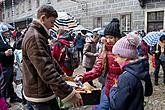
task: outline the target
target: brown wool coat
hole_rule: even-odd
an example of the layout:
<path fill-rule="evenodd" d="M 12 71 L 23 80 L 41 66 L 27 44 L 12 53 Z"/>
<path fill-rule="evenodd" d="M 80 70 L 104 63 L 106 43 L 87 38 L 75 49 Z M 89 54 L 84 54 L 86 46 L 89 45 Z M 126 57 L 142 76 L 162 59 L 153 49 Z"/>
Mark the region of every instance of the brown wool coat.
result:
<path fill-rule="evenodd" d="M 52 59 L 51 52 L 48 43 L 48 38 L 49 38 L 47 33 L 43 27 L 39 22 L 35 21 L 33 21 L 30 26 L 24 37 L 22 45 L 23 59 L 23 83 L 24 95 L 29 98 L 31 98 L 38 99 L 36 98 L 43 99 L 41 102 L 47 101 L 51 98 L 48 99 L 48 97 L 50 97 L 54 95 L 58 96 L 62 99 L 66 98 L 67 96 L 71 94 L 73 90 L 60 76 L 60 74 L 64 74 L 62 70 L 60 69 L 58 64 Z M 35 100 L 36 102 L 41 100 Z M 31 101 L 34 101 L 32 100 L 28 99 Z"/>

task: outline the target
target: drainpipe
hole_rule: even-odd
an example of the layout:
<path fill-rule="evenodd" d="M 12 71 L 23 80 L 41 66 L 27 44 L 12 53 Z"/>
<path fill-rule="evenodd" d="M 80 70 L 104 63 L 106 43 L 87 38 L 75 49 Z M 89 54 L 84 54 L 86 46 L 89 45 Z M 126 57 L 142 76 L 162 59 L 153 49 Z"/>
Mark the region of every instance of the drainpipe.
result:
<path fill-rule="evenodd" d="M 14 0 L 12 0 L 12 18 L 13 26 L 15 29 L 15 15 L 14 4 Z"/>
<path fill-rule="evenodd" d="M 4 17 L 3 21 L 6 22 L 5 9 L 6 11 L 5 7 L 6 9 L 5 4 L 5 0 L 3 0 L 3 11 L 4 15 L 3 13 Z"/>

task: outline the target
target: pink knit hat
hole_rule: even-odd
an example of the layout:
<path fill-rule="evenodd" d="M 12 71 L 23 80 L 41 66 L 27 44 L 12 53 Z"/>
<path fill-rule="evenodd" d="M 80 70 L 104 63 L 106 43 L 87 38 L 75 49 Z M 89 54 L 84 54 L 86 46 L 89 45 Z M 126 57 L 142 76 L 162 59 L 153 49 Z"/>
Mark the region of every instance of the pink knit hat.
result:
<path fill-rule="evenodd" d="M 124 58 L 130 58 L 128 59 L 136 58 L 138 54 L 137 53 L 137 52 L 136 48 L 140 45 L 140 39 L 138 35 L 136 34 L 128 34 L 128 35 L 118 40 L 113 47 L 112 52 L 114 55 L 118 55 Z"/>

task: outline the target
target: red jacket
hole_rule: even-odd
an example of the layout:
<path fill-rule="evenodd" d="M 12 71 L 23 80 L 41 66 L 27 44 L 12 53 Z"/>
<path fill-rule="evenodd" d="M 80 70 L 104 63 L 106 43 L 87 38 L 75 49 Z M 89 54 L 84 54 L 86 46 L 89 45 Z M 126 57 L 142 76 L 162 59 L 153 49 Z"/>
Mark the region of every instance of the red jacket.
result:
<path fill-rule="evenodd" d="M 115 60 L 114 62 L 114 57 L 111 52 L 112 47 L 111 45 L 110 50 L 107 55 L 108 61 L 108 72 L 106 78 L 105 87 L 106 91 L 105 92 L 108 97 L 109 95 L 110 88 L 114 85 L 116 79 L 118 79 L 118 77 L 122 72 L 119 65 Z M 95 64 L 92 70 L 88 72 L 84 73 L 83 78 L 83 82 L 91 81 L 92 80 L 99 77 L 100 76 L 101 76 L 103 70 L 102 65 L 103 61 L 102 63 L 103 58 L 100 55 L 96 60 Z"/>

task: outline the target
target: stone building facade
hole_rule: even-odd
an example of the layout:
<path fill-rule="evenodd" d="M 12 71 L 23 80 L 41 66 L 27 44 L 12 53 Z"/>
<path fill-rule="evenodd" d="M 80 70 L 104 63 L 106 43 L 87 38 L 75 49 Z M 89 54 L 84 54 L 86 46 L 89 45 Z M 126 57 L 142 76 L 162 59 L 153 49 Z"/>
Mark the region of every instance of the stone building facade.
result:
<path fill-rule="evenodd" d="M 165 28 L 165 22 L 164 24 L 165 18 L 165 0 L 13 0 L 18 2 L 14 4 L 14 18 L 12 15 L 12 8 L 9 4 L 6 8 L 5 13 L 2 13 L 4 22 L 5 21 L 11 23 L 13 18 L 17 25 L 20 21 L 23 24 L 27 24 L 30 22 L 30 18 L 34 17 L 37 9 L 40 6 L 44 4 L 48 4 L 53 6 L 57 11 L 62 11 L 67 12 L 74 16 L 80 23 L 82 25 L 87 28 L 92 29 L 96 28 L 97 27 L 101 27 L 106 25 L 115 17 L 119 19 L 120 21 L 120 26 L 122 31 L 129 31 L 140 30 L 151 31 L 154 29 L 158 29 Z"/>

